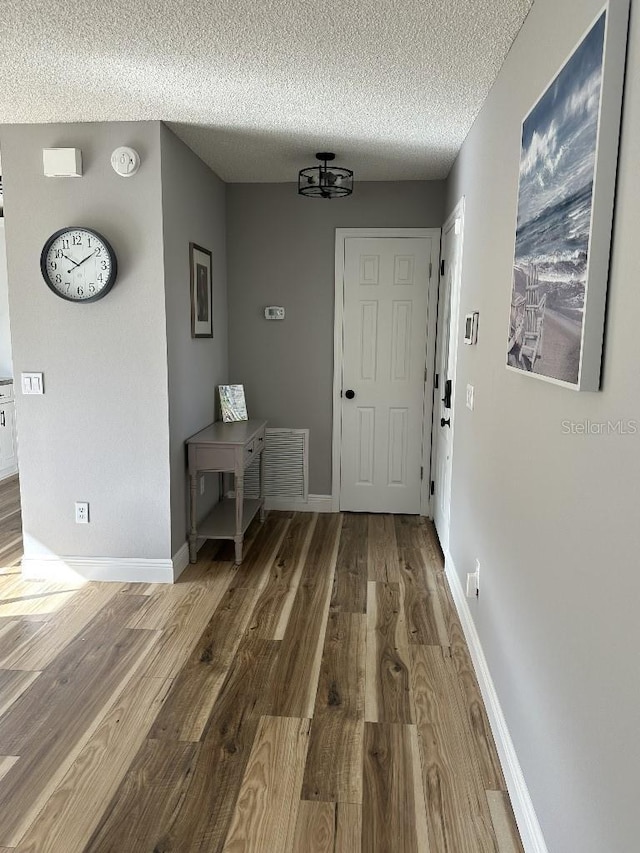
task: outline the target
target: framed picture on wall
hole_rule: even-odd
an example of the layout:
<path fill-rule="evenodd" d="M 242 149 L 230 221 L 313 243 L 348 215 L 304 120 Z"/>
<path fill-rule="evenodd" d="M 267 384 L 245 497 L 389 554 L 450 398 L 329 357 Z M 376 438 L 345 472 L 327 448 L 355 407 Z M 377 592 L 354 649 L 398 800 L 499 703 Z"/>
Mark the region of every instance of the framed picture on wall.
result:
<path fill-rule="evenodd" d="M 628 21 L 628 1 L 606 4 L 522 122 L 517 215 L 506 365 L 510 369 L 573 389 L 594 391 L 599 389 L 608 277 Z"/>
<path fill-rule="evenodd" d="M 190 261 L 191 315 L 191 338 L 213 338 L 213 310 L 212 253 L 206 249 L 194 243 L 189 243 Z"/>

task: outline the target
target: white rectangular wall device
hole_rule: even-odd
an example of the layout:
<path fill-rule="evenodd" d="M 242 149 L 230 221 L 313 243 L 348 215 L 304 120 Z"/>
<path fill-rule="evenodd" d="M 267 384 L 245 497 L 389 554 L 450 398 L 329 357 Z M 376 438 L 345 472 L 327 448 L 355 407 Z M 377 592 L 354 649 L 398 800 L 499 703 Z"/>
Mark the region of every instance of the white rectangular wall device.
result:
<path fill-rule="evenodd" d="M 23 395 L 31 395 L 33 394 L 40 395 L 44 394 L 44 387 L 43 374 L 38 372 L 36 373 L 26 373 L 24 371 L 21 375 L 21 385 Z"/>
<path fill-rule="evenodd" d="M 52 148 L 50 149 L 43 149 L 43 163 L 44 175 L 48 177 L 82 177 L 82 153 L 80 149 L 74 148 Z"/>
<path fill-rule="evenodd" d="M 267 306 L 264 310 L 265 318 L 269 320 L 283 320 L 285 317 L 285 311 L 284 307 L 278 306 Z"/>

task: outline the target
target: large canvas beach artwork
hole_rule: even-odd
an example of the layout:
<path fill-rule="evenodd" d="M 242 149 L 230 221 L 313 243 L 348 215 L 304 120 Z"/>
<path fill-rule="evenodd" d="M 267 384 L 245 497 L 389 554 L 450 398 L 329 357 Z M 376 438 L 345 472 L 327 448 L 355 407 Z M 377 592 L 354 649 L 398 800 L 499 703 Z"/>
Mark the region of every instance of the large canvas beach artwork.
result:
<path fill-rule="evenodd" d="M 594 310 L 600 308 L 602 328 L 607 274 L 600 257 L 599 282 L 591 282 L 594 192 L 598 159 L 607 14 L 604 10 L 524 120 L 522 127 L 516 234 L 508 340 L 507 363 L 509 367 L 558 383 L 579 388 L 584 347 L 586 310 L 591 287 L 601 289 L 594 299 Z M 607 268 L 611 221 L 611 210 L 608 222 L 609 233 L 605 235 Z M 605 193 L 613 204 L 612 185 Z"/>

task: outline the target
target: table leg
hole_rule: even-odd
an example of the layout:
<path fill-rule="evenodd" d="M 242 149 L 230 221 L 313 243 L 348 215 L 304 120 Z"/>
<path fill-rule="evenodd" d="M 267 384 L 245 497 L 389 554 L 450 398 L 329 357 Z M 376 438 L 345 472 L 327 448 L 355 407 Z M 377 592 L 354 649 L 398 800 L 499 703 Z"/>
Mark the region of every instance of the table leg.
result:
<path fill-rule="evenodd" d="M 197 472 L 190 476 L 190 522 L 189 545 L 189 555 L 191 563 L 195 563 L 197 559 L 197 529 L 196 525 L 197 509 Z"/>
<path fill-rule="evenodd" d="M 260 455 L 260 464 L 259 481 L 260 485 L 259 490 L 259 494 L 262 501 L 259 514 L 260 522 L 264 522 L 266 514 L 265 509 L 265 462 L 264 447 Z"/>
<path fill-rule="evenodd" d="M 243 521 L 243 511 L 244 473 L 236 474 L 235 480 L 236 506 L 236 527 L 234 540 L 235 546 L 235 564 L 238 565 L 242 563 L 243 540 L 244 536 L 242 531 Z"/>

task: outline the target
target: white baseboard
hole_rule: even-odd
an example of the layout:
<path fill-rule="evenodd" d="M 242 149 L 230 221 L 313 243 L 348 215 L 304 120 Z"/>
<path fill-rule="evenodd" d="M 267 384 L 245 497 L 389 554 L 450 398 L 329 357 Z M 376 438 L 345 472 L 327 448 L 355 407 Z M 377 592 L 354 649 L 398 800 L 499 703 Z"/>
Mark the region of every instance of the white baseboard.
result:
<path fill-rule="evenodd" d="M 185 542 L 172 558 L 173 572 L 173 581 L 176 581 L 189 564 L 189 547 L 188 542 Z"/>
<path fill-rule="evenodd" d="M 265 506 L 266 510 L 270 510 L 307 512 L 331 513 L 338 510 L 333 510 L 333 501 L 331 495 L 317 495 L 309 494 L 307 501 L 291 499 L 273 498 L 266 497 Z M 227 498 L 231 499 L 235 497 L 235 491 L 228 491 Z"/>
<path fill-rule="evenodd" d="M 174 565 L 171 559 L 88 558 L 82 557 L 22 557 L 22 576 L 24 580 L 40 580 L 56 582 L 74 582 L 80 580 L 109 582 L 174 583 Z"/>
<path fill-rule="evenodd" d="M 445 552 L 445 570 L 467 642 L 497 748 L 511 801 L 523 844 L 526 853 L 549 853 L 547 848 L 509 731 L 467 600 L 450 554 Z"/>

